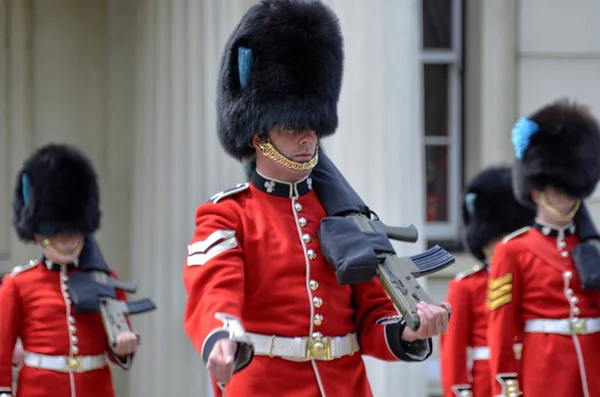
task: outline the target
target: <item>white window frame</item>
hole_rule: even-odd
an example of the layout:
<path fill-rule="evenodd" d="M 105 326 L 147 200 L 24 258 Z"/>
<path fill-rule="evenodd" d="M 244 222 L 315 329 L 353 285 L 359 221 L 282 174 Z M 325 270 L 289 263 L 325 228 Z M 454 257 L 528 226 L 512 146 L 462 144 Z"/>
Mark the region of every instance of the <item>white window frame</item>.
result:
<path fill-rule="evenodd" d="M 450 49 L 421 49 L 421 64 L 444 64 L 449 66 L 448 91 L 448 136 L 424 136 L 423 142 L 425 146 L 448 146 L 448 196 L 447 200 L 448 221 L 440 221 L 426 222 L 424 229 L 428 240 L 458 241 L 461 215 L 460 208 L 462 164 L 462 85 L 463 17 L 463 0 L 454 0 L 451 12 L 452 40 Z"/>

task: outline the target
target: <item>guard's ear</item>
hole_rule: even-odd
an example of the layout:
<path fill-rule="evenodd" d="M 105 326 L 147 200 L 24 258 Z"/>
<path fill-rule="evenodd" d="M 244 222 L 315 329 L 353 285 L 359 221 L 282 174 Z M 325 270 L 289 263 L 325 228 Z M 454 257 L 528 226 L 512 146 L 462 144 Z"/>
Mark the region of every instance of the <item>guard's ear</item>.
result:
<path fill-rule="evenodd" d="M 259 150 L 259 146 L 261 141 L 259 137 L 256 135 L 254 135 L 251 141 L 251 146 L 258 150 Z"/>
<path fill-rule="evenodd" d="M 530 194 L 531 196 L 531 200 L 537 205 L 541 204 L 540 203 L 540 196 L 542 192 L 537 190 L 533 190 Z"/>

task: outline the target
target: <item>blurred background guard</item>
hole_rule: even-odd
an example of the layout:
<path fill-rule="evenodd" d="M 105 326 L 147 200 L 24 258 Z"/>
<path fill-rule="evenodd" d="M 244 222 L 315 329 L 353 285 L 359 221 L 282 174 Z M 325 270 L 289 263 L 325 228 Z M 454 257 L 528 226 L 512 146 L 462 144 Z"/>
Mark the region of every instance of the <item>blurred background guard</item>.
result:
<path fill-rule="evenodd" d="M 592 194 L 600 177 L 600 130 L 597 122 L 586 107 L 562 100 L 543 107 L 528 117 L 521 118 L 514 127 L 512 138 L 516 156 L 513 173 L 516 198 L 522 203 L 536 209 L 536 219 L 532 226 L 504 239 L 497 247 L 492 261 L 488 293 L 489 320 L 488 339 L 491 352 L 490 363 L 494 396 L 522 395 L 527 396 L 566 396 L 579 397 L 600 396 L 600 348 L 600 310 L 598 298 L 599 287 L 588 277 L 599 272 L 600 260 L 597 249 L 580 255 L 582 248 L 589 247 L 590 238 L 597 239 L 598 235 L 582 201 Z M 516 336 L 523 334 L 522 356 L 520 366 L 513 353 L 513 344 Z"/>
<path fill-rule="evenodd" d="M 476 176 L 467 186 L 462 203 L 462 213 L 465 230 L 464 238 L 469 251 L 480 263 L 468 271 L 459 274 L 449 285 L 447 300 L 452 306 L 453 313 L 448 332 L 441 337 L 441 364 L 444 397 L 491 397 L 491 380 L 488 362 L 490 353 L 487 342 L 487 315 L 486 296 L 490 261 L 493 255 L 495 245 L 506 235 L 531 224 L 536 214 L 533 210 L 518 203 L 514 197 L 512 184 L 511 169 L 507 167 L 493 167 L 485 170 Z"/>
<path fill-rule="evenodd" d="M 22 343 L 20 339 L 17 339 L 14 349 L 12 362 L 13 368 L 13 384 L 12 382 L 13 391 L 16 390 L 17 379 L 20 368 L 23 362 L 24 354 Z M 2 283 L 3 279 L 6 274 L 0 274 L 0 288 L 2 287 Z M 0 306 L 0 319 L 2 316 L 3 311 Z"/>
<path fill-rule="evenodd" d="M 70 294 L 70 280 L 81 274 L 87 264 L 79 261 L 80 255 L 89 246 L 87 241 L 100 226 L 99 191 L 95 172 L 88 158 L 75 147 L 50 144 L 40 148 L 27 159 L 18 174 L 13 199 L 14 225 L 20 240 L 40 244 L 42 252 L 40 258 L 14 268 L 4 279 L 0 292 L 0 305 L 3 311 L 0 326 L 0 397 L 12 396 L 13 354 L 17 338 L 22 339 L 24 352 L 23 363 L 18 378 L 18 395 L 22 397 L 39 397 L 51 395 L 58 397 L 89 396 L 115 396 L 107 357 L 127 370 L 138 345 L 138 336 L 127 331 L 120 334 L 114 346 L 109 346 L 100 314 L 80 310 L 76 298 Z M 123 293 L 119 299 L 126 299 Z"/>

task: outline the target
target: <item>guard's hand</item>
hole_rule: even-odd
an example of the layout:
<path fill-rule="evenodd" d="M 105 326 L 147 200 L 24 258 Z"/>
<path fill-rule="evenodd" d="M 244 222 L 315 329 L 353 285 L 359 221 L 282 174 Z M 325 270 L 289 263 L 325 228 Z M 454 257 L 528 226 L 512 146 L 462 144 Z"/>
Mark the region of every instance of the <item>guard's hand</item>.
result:
<path fill-rule="evenodd" d="M 222 339 L 217 341 L 212 350 L 209 356 L 207 364 L 207 368 L 212 377 L 218 382 L 225 384 L 229 383 L 232 377 L 233 373 L 235 355 L 237 348 L 237 342 L 230 339 Z"/>
<path fill-rule="evenodd" d="M 420 321 L 420 326 L 416 332 L 406 327 L 405 328 L 402 335 L 402 339 L 408 342 L 413 342 L 417 340 L 425 340 L 445 333 L 448 329 L 448 314 L 451 308 L 451 304 L 444 302 L 439 305 L 433 305 L 422 302 L 416 304 L 417 311 Z"/>
<path fill-rule="evenodd" d="M 116 343 L 112 350 L 114 354 L 118 356 L 123 357 L 130 355 L 135 354 L 137 350 L 139 342 L 139 335 L 133 332 L 129 331 L 125 331 L 118 334 L 116 339 Z"/>

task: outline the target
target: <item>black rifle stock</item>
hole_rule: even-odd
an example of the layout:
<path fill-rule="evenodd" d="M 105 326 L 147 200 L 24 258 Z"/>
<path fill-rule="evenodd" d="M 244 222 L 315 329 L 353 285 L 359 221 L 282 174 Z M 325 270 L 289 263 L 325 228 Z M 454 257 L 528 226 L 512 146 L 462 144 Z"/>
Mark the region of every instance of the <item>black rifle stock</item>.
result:
<path fill-rule="evenodd" d="M 395 254 L 385 253 L 377 257 L 379 261 L 376 274 L 385 290 L 410 329 L 416 331 L 420 325 L 420 321 L 417 311 L 417 302 L 435 304 L 426 292 L 415 279 L 436 272 L 453 264 L 455 260 L 454 257 L 437 245 L 421 254 L 410 257 L 400 257 Z M 384 232 L 389 238 L 404 242 L 416 242 L 418 238 L 418 233 L 414 224 L 407 227 L 390 227 L 377 220 L 372 220 L 360 212 L 346 216 L 352 219 L 362 232 Z"/>

